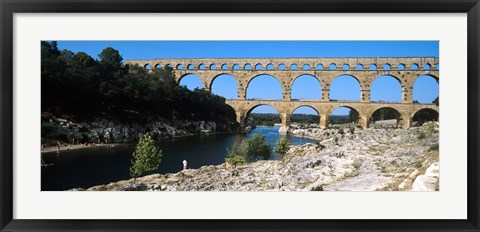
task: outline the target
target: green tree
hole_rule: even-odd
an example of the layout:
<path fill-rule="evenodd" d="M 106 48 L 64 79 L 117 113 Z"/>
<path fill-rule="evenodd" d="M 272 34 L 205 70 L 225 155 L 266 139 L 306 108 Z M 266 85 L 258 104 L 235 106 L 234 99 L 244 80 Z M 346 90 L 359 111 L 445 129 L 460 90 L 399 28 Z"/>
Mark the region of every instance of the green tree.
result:
<path fill-rule="evenodd" d="M 265 160 L 269 159 L 271 155 L 271 147 L 267 144 L 266 139 L 266 138 L 262 133 L 258 132 L 251 138 L 247 140 L 248 142 L 248 158 L 251 160 L 258 160 L 262 158 Z"/>
<path fill-rule="evenodd" d="M 289 149 L 290 143 L 289 139 L 285 136 L 283 136 L 283 137 L 277 140 L 275 144 L 274 151 L 275 152 L 280 154 L 282 158 L 287 153 Z"/>
<path fill-rule="evenodd" d="M 154 142 L 149 134 L 147 133 L 138 141 L 137 145 L 133 154 L 133 158 L 131 162 L 132 164 L 130 168 L 130 176 L 134 178 L 134 184 L 137 178 L 145 172 L 156 170 L 160 164 L 162 155 L 162 150 L 161 150 L 155 146 Z"/>
<path fill-rule="evenodd" d="M 242 164 L 246 162 L 244 157 L 242 156 L 235 155 L 235 156 L 225 158 L 225 162 L 226 162 L 230 164 L 235 166 L 235 167 L 240 164 Z"/>

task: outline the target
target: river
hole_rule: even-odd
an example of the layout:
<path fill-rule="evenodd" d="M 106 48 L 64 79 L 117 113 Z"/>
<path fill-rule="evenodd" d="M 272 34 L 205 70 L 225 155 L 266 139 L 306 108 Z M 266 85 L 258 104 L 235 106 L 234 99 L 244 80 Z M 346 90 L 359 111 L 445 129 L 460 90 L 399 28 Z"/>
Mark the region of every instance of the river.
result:
<path fill-rule="evenodd" d="M 135 144 L 120 144 L 113 148 L 97 147 L 67 151 L 62 151 L 59 155 L 55 152 L 42 154 L 42 158 L 45 163 L 53 165 L 41 168 L 41 191 L 55 191 L 76 188 L 85 188 L 131 178 L 129 174 L 129 169 Z M 144 175 L 155 173 L 172 173 L 180 171 L 183 167 L 182 161 L 186 159 L 190 168 L 198 168 L 205 165 L 217 165 L 223 163 L 226 156 L 227 148 L 230 148 L 236 140 L 240 140 L 245 137 L 245 134 L 218 134 L 216 135 L 205 135 L 185 137 L 159 141 L 157 145 L 162 149 L 163 155 L 161 163 L 158 170 L 144 174 Z M 267 142 L 273 149 L 275 142 L 280 136 L 278 132 L 279 127 L 258 127 L 246 135 L 250 137 L 259 132 L 266 136 Z M 290 141 L 294 145 L 317 142 L 314 140 L 305 138 L 289 136 Z M 278 159 L 279 155 L 272 152 L 272 159 Z"/>

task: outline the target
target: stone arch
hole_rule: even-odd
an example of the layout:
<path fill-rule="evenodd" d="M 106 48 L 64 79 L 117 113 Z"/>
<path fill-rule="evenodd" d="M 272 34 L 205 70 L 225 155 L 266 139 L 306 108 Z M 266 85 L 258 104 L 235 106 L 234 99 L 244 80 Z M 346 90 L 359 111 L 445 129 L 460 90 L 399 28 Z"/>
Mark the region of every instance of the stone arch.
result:
<path fill-rule="evenodd" d="M 221 67 L 222 70 L 228 70 L 228 64 L 224 63 L 226 64 L 222 64 Z"/>
<path fill-rule="evenodd" d="M 177 64 L 176 67 L 177 70 L 179 70 L 183 69 L 183 64 Z"/>
<path fill-rule="evenodd" d="M 198 79 L 200 84 L 196 87 L 200 88 L 204 88 L 205 87 L 204 85 L 201 77 L 194 73 L 187 73 L 183 74 L 183 75 L 179 77 L 177 81 L 178 85 L 181 85 L 181 81 L 186 77 L 189 76 L 193 76 L 197 78 L 195 79 Z M 191 89 L 192 90 L 195 88 L 191 88 L 187 86 L 187 88 Z"/>
<path fill-rule="evenodd" d="M 436 76 L 428 74 L 423 74 L 425 75 L 420 75 L 415 78 L 411 84 L 412 88 L 412 99 L 414 103 L 431 104 L 435 99 L 439 97 L 439 91 L 438 78 L 436 78 Z"/>
<path fill-rule="evenodd" d="M 369 65 L 369 70 L 376 70 L 377 69 L 377 65 L 374 63 L 373 63 Z"/>
<path fill-rule="evenodd" d="M 350 65 L 348 64 L 343 64 L 342 69 L 343 70 L 350 70 Z"/>
<path fill-rule="evenodd" d="M 280 110 L 278 109 L 274 106 L 267 103 L 257 103 L 259 104 L 255 104 L 250 106 L 249 105 L 246 111 L 243 123 L 246 124 L 248 119 L 248 118 L 253 110 L 260 106 L 268 106 L 276 110 L 280 116 Z"/>
<path fill-rule="evenodd" d="M 249 87 L 251 87 L 251 82 L 255 79 L 261 76 L 267 76 L 273 78 L 278 82 L 280 89 L 282 97 L 279 99 L 283 99 L 285 97 L 284 88 L 284 84 L 282 84 L 281 80 L 278 78 L 270 74 L 262 73 L 260 74 L 258 74 L 248 79 L 248 80 L 245 86 L 245 96 L 248 100 L 248 95 Z M 279 100 L 278 98 L 277 100 Z"/>
<path fill-rule="evenodd" d="M 428 121 L 439 121 L 439 112 L 435 109 L 425 107 L 427 108 L 423 108 L 419 109 L 412 113 L 412 125 L 416 126 L 420 126 L 424 123 Z"/>
<path fill-rule="evenodd" d="M 290 65 L 290 70 L 298 70 L 298 65 L 294 63 Z"/>
<path fill-rule="evenodd" d="M 216 70 L 217 67 L 216 64 L 212 63 L 214 64 L 210 64 L 209 69 L 212 70 Z"/>
<path fill-rule="evenodd" d="M 321 82 L 320 78 L 319 78 L 313 74 L 307 73 L 304 73 L 297 75 L 295 78 L 291 79 L 291 82 L 289 84 L 290 89 L 292 89 L 293 85 L 297 79 L 303 76 L 309 76 L 315 78 L 318 82 L 320 86 L 321 87 L 322 87 L 321 84 L 322 86 Z"/>
<path fill-rule="evenodd" d="M 349 115 L 348 122 L 350 122 L 350 114 L 352 114 L 353 120 L 354 121 L 350 123 L 352 124 L 351 126 L 355 127 L 360 126 L 365 129 L 366 126 L 364 125 L 360 125 L 359 121 L 360 121 L 361 114 L 359 110 L 353 106 L 351 106 L 346 104 L 344 105 L 340 105 L 333 107 L 328 111 L 327 116 L 328 120 L 327 121 L 327 125 L 332 123 L 332 115 L 334 112 L 336 110 L 340 108 L 347 108 L 351 111 L 349 111 Z"/>
<path fill-rule="evenodd" d="M 304 64 L 302 67 L 302 70 L 310 70 L 311 68 L 312 67 L 308 64 Z"/>
<path fill-rule="evenodd" d="M 413 63 L 410 68 L 412 70 L 418 70 L 419 69 L 419 65 L 417 63 Z"/>
<path fill-rule="evenodd" d="M 255 70 L 262 70 L 263 67 L 261 63 L 257 63 L 255 66 Z"/>
<path fill-rule="evenodd" d="M 246 63 L 243 68 L 245 70 L 252 70 L 252 68 L 251 64 L 247 63 Z"/>
<path fill-rule="evenodd" d="M 360 101 L 362 99 L 361 94 L 362 88 L 362 84 L 359 79 L 355 76 L 350 74 L 344 74 L 337 76 L 330 81 L 329 86 L 330 92 L 330 96 L 329 100 L 348 100 Z M 333 88 L 335 80 L 342 77 L 348 77 L 352 78 L 357 81 L 358 87 L 358 100 L 356 98 L 356 96 L 354 100 L 353 98 L 347 99 L 343 98 L 339 99 L 335 98 L 336 99 L 332 99 L 332 92 L 335 97 L 337 89 L 339 88 L 335 87 L 337 88 Z"/>
<path fill-rule="evenodd" d="M 274 70 L 275 68 L 273 64 L 271 63 L 270 63 L 266 65 L 266 70 Z"/>
<path fill-rule="evenodd" d="M 144 69 L 150 70 L 151 68 L 150 63 L 149 65 L 148 63 L 144 65 Z"/>
<path fill-rule="evenodd" d="M 387 64 L 384 64 L 383 69 L 384 70 L 391 70 L 391 65 L 389 63 L 385 63 Z"/>
<path fill-rule="evenodd" d="M 396 127 L 399 125 L 401 120 L 403 119 L 399 109 L 393 106 L 378 106 L 372 110 L 372 112 L 370 116 L 372 124 L 373 123 L 375 123 L 379 121 L 391 120 L 396 119 L 396 121 L 393 125 Z M 381 124 L 385 126 L 386 123 Z"/>
<path fill-rule="evenodd" d="M 328 68 L 328 70 L 336 70 L 337 69 L 337 65 L 335 63 L 331 63 Z"/>
<path fill-rule="evenodd" d="M 405 70 L 405 66 L 406 68 L 405 64 L 401 63 L 399 65 L 398 63 L 397 70 Z"/>
<path fill-rule="evenodd" d="M 198 69 L 201 70 L 205 70 L 206 69 L 206 65 L 202 63 L 198 65 Z"/>
<path fill-rule="evenodd" d="M 431 66 L 432 67 L 430 63 L 425 63 L 423 66 L 423 70 L 431 70 Z"/>
<path fill-rule="evenodd" d="M 315 70 L 324 70 L 324 68 L 323 64 L 319 64 L 321 63 L 317 64 L 315 67 Z"/>
<path fill-rule="evenodd" d="M 277 68 L 279 70 L 285 70 L 286 69 L 286 65 L 282 63 L 278 65 Z"/>
<path fill-rule="evenodd" d="M 392 78 L 398 81 L 399 86 L 398 84 L 399 89 L 398 96 L 395 96 L 395 99 L 389 102 L 401 102 L 404 97 L 404 92 L 407 90 L 404 88 L 408 88 L 404 85 L 403 80 L 398 77 L 394 75 L 388 74 L 383 75 L 377 76 L 372 79 L 370 83 L 370 101 L 374 100 L 377 101 L 389 101 L 387 100 L 378 99 L 374 99 L 380 90 L 388 90 L 383 87 L 378 90 L 377 90 L 373 87 L 378 87 L 374 85 L 376 80 L 380 78 Z M 395 88 L 395 86 L 389 86 L 389 88 Z M 400 97 L 401 98 L 397 99 L 396 99 L 399 95 Z M 381 97 L 386 97 L 384 96 L 383 96 Z"/>
<path fill-rule="evenodd" d="M 363 65 L 359 63 L 360 64 L 356 64 L 355 69 L 356 70 L 362 70 L 363 69 Z"/>
<path fill-rule="evenodd" d="M 240 69 L 240 65 L 235 63 L 232 67 L 232 70 L 239 70 Z"/>
<path fill-rule="evenodd" d="M 235 79 L 237 88 L 238 88 L 238 79 L 230 73 L 225 72 L 221 72 L 223 73 L 218 74 L 213 77 L 208 85 L 210 89 L 211 89 L 214 82 L 217 78 L 223 75 L 227 75 L 233 77 Z"/>
<path fill-rule="evenodd" d="M 161 64 L 157 63 L 154 67 L 156 69 L 160 69 L 161 68 Z"/>
<path fill-rule="evenodd" d="M 290 113 L 291 114 L 292 114 L 298 109 L 302 107 L 307 107 L 312 109 L 318 114 L 316 115 L 320 115 L 320 111 L 314 107 L 307 104 L 301 104 L 299 105 L 294 108 L 293 109 Z"/>
<path fill-rule="evenodd" d="M 194 70 L 195 68 L 196 67 L 192 64 L 188 64 L 190 65 L 187 65 L 187 69 L 190 70 Z"/>

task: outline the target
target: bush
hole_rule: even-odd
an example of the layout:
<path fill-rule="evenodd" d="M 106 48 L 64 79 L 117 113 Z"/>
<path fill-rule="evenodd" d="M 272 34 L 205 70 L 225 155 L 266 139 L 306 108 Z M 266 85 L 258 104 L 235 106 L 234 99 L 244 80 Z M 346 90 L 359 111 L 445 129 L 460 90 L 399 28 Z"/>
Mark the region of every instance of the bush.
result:
<path fill-rule="evenodd" d="M 274 149 L 274 152 L 276 152 L 280 154 L 282 158 L 287 153 L 289 149 L 290 143 L 289 139 L 285 136 L 282 137 L 282 138 L 276 141 Z"/>
<path fill-rule="evenodd" d="M 349 129 L 351 134 L 354 134 L 355 130 L 355 128 L 353 127 Z"/>
<path fill-rule="evenodd" d="M 432 151 L 438 151 L 439 149 L 439 144 L 437 143 L 438 144 L 434 144 L 430 146 L 429 150 Z"/>
<path fill-rule="evenodd" d="M 418 139 L 422 139 L 426 138 L 426 133 L 422 131 L 421 131 L 417 133 L 417 137 Z"/>
<path fill-rule="evenodd" d="M 227 156 L 230 157 L 239 156 L 243 157 L 246 161 L 251 162 L 261 159 L 267 160 L 270 159 L 271 153 L 271 149 L 268 145 L 265 137 L 261 133 L 257 133 L 251 138 L 246 138 L 240 141 L 241 142 L 236 142 L 230 150 L 227 150 Z"/>
<path fill-rule="evenodd" d="M 339 129 L 338 132 L 338 134 L 343 135 L 345 133 L 343 129 Z"/>
<path fill-rule="evenodd" d="M 244 164 L 245 162 L 245 158 L 241 156 L 236 155 L 231 157 L 225 158 L 225 162 L 226 162 L 236 167 L 238 165 Z"/>

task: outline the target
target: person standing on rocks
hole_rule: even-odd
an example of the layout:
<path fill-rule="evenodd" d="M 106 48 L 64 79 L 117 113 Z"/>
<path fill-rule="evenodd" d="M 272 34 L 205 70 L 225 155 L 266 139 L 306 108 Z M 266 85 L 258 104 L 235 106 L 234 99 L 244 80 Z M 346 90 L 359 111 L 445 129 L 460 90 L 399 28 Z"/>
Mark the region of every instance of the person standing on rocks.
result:
<path fill-rule="evenodd" d="M 187 161 L 185 160 L 183 160 L 183 170 L 186 170 L 187 168 Z"/>

